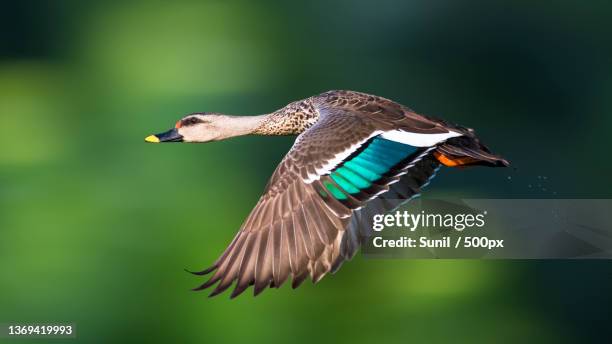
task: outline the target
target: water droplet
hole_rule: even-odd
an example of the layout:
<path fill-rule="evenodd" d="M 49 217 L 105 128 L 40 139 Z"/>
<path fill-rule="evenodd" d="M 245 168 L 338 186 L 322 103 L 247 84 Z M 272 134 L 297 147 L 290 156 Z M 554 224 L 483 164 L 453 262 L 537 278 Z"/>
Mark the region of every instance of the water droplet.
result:
<path fill-rule="evenodd" d="M 512 179 L 511 176 L 507 176 L 507 179 L 510 180 Z"/>
<path fill-rule="evenodd" d="M 546 192 L 548 190 L 546 188 L 542 188 L 542 191 Z"/>
<path fill-rule="evenodd" d="M 543 179 L 546 180 L 547 178 L 547 176 L 543 176 Z"/>
<path fill-rule="evenodd" d="M 530 184 L 528 184 L 528 188 L 532 188 L 532 185 Z"/>
<path fill-rule="evenodd" d="M 537 176 L 537 179 L 542 179 L 542 176 Z"/>

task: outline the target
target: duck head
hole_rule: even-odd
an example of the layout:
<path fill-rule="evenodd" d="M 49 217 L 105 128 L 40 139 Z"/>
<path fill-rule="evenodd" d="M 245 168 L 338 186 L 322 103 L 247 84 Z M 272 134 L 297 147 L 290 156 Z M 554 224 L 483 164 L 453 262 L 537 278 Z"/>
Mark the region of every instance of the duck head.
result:
<path fill-rule="evenodd" d="M 194 113 L 184 117 L 176 123 L 175 127 L 165 132 L 159 134 L 151 135 L 145 138 L 146 142 L 154 143 L 165 142 L 206 142 L 220 140 L 235 135 L 233 135 L 229 121 L 230 116 L 214 113 Z"/>

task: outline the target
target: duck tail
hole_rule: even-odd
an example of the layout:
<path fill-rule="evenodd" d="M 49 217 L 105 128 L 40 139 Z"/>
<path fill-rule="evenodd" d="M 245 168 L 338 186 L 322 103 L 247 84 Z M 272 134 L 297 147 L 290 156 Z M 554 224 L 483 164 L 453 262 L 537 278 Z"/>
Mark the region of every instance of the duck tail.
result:
<path fill-rule="evenodd" d="M 436 149 L 433 154 L 440 163 L 446 166 L 453 167 L 460 166 L 479 165 L 493 167 L 505 167 L 509 166 L 509 162 L 498 155 L 493 154 L 485 145 L 480 142 L 478 138 L 474 136 L 473 131 L 470 130 L 463 136 L 451 138 L 440 144 Z"/>

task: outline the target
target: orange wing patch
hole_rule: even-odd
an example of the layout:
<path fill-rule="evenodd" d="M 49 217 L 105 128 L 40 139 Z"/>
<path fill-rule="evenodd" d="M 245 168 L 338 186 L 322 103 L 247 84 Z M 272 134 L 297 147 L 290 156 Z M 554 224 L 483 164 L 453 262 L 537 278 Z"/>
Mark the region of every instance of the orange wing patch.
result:
<path fill-rule="evenodd" d="M 433 154 L 439 162 L 448 167 L 453 167 L 471 164 L 478 161 L 477 160 L 469 157 L 454 158 L 450 157 L 438 152 L 434 152 Z"/>

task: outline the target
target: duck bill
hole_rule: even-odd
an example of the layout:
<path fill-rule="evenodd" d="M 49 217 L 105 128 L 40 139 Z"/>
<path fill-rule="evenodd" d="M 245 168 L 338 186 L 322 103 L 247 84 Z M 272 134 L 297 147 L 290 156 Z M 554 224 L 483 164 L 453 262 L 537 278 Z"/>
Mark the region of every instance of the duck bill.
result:
<path fill-rule="evenodd" d="M 154 135 L 151 135 L 145 138 L 146 143 L 147 142 L 153 143 L 166 142 L 183 142 L 183 137 L 179 134 L 177 129 L 173 127 L 173 129 L 166 131 L 166 132 Z"/>

